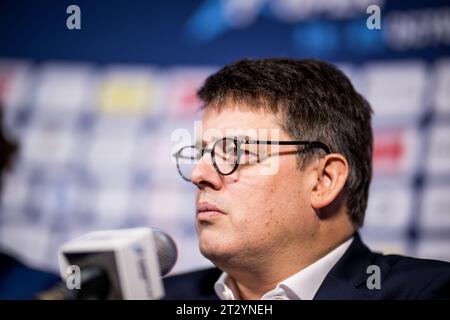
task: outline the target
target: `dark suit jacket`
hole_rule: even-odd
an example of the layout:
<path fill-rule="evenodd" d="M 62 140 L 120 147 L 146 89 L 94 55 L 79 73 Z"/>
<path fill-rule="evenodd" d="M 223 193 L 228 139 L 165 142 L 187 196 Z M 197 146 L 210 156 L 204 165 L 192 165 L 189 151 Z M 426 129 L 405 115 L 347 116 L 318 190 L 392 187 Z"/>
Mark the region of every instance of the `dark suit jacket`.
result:
<path fill-rule="evenodd" d="M 384 255 L 370 251 L 361 241 L 360 236 L 356 233 L 352 244 L 328 274 L 313 299 L 319 300 L 328 299 L 450 299 L 450 263 L 432 260 L 419 259 L 395 255 Z M 209 300 L 218 298 L 214 291 L 214 284 L 222 272 L 216 268 L 203 270 L 169 277 L 164 280 L 166 292 L 165 299 L 202 299 Z M 371 265 L 376 265 L 380 267 L 381 289 L 369 289 L 366 282 L 373 272 L 368 273 L 367 268 Z"/>
<path fill-rule="evenodd" d="M 0 252 L 0 300 L 11 299 L 34 299 L 37 293 L 46 289 L 60 281 L 60 277 L 54 274 L 34 269 L 27 266 L 11 256 L 4 253 Z"/>

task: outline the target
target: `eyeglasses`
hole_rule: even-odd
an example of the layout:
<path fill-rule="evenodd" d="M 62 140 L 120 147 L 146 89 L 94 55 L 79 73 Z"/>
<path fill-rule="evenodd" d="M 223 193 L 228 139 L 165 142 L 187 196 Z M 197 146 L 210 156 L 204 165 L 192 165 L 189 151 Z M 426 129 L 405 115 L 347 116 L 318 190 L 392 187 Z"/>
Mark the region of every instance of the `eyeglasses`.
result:
<path fill-rule="evenodd" d="M 240 164 L 244 164 L 258 163 L 273 155 L 272 154 L 262 158 L 260 153 L 253 150 L 247 150 L 242 148 L 243 145 L 300 145 L 304 146 L 308 149 L 319 148 L 324 150 L 327 154 L 331 154 L 331 149 L 325 144 L 319 141 L 270 141 L 233 138 L 226 137 L 216 141 L 210 149 L 206 148 L 200 148 L 194 145 L 183 147 L 174 154 L 178 171 L 182 178 L 187 181 L 191 182 L 192 173 L 197 163 L 206 153 L 210 153 L 213 166 L 219 174 L 225 176 L 230 175 L 236 171 Z M 242 162 L 242 155 L 244 155 L 244 162 Z"/>

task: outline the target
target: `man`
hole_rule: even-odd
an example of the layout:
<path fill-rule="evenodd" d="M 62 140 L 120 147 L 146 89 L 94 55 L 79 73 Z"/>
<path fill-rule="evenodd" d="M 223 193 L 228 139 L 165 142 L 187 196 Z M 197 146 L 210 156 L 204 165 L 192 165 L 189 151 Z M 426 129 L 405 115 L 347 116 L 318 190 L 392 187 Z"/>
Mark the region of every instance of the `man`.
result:
<path fill-rule="evenodd" d="M 175 154 L 179 172 L 185 180 L 190 181 L 197 186 L 196 209 L 196 225 L 201 253 L 213 262 L 217 268 L 166 278 L 167 299 L 419 299 L 450 298 L 450 263 L 373 253 L 362 243 L 357 231 L 363 224 L 372 172 L 371 167 L 372 150 L 371 107 L 363 97 L 356 92 L 348 78 L 332 65 L 315 60 L 265 59 L 261 60 L 243 60 L 225 67 L 208 78 L 198 94 L 204 105 L 201 142 L 185 147 Z M 379 279 L 368 277 L 378 272 Z"/>
<path fill-rule="evenodd" d="M 34 299 L 37 293 L 46 289 L 53 285 L 59 280 L 58 276 L 53 274 L 31 268 L 25 265 L 9 254 L 0 250 L 0 300 L 7 299 Z M 2 178 L 2 173 L 8 169 L 11 165 L 11 161 L 18 147 L 15 144 L 8 140 L 3 130 L 3 108 L 0 104 L 0 178 Z M 1 190 L 1 180 L 0 182 L 0 192 Z"/>

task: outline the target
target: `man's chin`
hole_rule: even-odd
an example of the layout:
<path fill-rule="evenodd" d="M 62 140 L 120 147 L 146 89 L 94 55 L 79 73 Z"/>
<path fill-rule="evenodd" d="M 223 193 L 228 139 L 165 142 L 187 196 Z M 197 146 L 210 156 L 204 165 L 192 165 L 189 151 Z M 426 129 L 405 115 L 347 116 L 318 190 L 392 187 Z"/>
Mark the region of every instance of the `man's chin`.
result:
<path fill-rule="evenodd" d="M 225 244 L 206 239 L 200 239 L 199 247 L 200 251 L 203 256 L 211 261 L 216 265 L 228 261 L 233 254 L 230 252 L 233 251 L 228 249 Z"/>

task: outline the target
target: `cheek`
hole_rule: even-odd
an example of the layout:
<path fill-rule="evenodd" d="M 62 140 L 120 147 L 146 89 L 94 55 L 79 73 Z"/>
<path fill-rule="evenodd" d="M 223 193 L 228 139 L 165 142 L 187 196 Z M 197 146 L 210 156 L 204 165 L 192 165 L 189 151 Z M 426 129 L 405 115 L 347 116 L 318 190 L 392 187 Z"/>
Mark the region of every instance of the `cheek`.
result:
<path fill-rule="evenodd" d="M 283 226 L 283 218 L 285 218 L 278 213 L 275 208 L 267 208 L 263 213 L 261 218 L 258 222 L 258 234 L 261 239 L 268 239 L 274 237 L 274 235 L 284 229 Z"/>
<path fill-rule="evenodd" d="M 267 208 L 252 208 L 247 210 L 245 209 L 232 217 L 230 221 L 231 225 L 230 231 L 232 232 L 234 241 L 237 240 L 242 245 L 248 247 L 252 247 L 256 244 L 262 244 L 273 238 L 278 238 L 274 235 L 282 229 L 283 224 L 279 216 L 277 217 L 273 209 Z"/>
<path fill-rule="evenodd" d="M 231 199 L 239 199 L 230 206 L 233 208 L 233 213 L 230 218 L 234 228 L 247 236 L 253 235 L 252 238 L 255 239 L 255 234 L 259 237 L 271 236 L 273 228 L 280 228 L 283 222 L 283 216 L 284 206 L 288 204 L 285 193 L 281 192 L 277 192 L 273 182 L 270 183 L 266 180 L 275 180 L 267 177 L 264 179 L 257 179 L 253 178 L 251 182 L 239 181 L 240 186 L 231 192 Z"/>
<path fill-rule="evenodd" d="M 294 161 L 292 164 L 280 166 L 278 173 L 274 175 L 258 175 L 250 169 L 240 171 L 236 181 L 231 182 L 228 186 L 229 199 L 232 200 L 230 207 L 233 213 L 231 217 L 230 222 L 235 230 L 247 237 L 254 239 L 258 236 L 258 239 L 273 236 L 279 229 L 297 229 L 311 220 L 307 216 L 311 210 L 308 210 L 308 187 L 301 173 L 296 167 L 296 163 Z"/>

